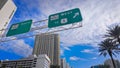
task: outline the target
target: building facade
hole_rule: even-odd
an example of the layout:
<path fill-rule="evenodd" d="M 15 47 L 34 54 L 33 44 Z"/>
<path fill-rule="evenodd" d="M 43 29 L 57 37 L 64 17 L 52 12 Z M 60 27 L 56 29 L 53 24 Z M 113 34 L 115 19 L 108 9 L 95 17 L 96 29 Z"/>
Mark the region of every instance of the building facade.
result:
<path fill-rule="evenodd" d="M 104 64 L 91 66 L 91 68 L 114 68 L 113 65 L 112 61 L 110 60 L 112 59 L 109 59 L 105 61 Z M 119 60 L 114 60 L 116 67 L 116 68 L 120 68 L 120 64 Z"/>
<path fill-rule="evenodd" d="M 63 68 L 66 68 L 66 61 L 64 57 L 62 60 L 61 58 L 61 66 L 59 67 Z"/>
<path fill-rule="evenodd" d="M 60 67 L 63 68 L 71 68 L 69 64 L 67 63 L 65 58 L 62 58 L 61 61 Z"/>
<path fill-rule="evenodd" d="M 67 62 L 66 68 L 70 68 L 69 62 L 68 64 Z"/>
<path fill-rule="evenodd" d="M 96 66 L 92 66 L 89 68 L 110 68 L 109 65 L 94 65 Z"/>
<path fill-rule="evenodd" d="M 37 35 L 35 39 L 35 43 L 33 51 L 33 56 L 35 54 L 36 55 L 43 54 L 47 54 L 51 61 L 51 65 L 60 65 L 60 44 L 59 35 L 57 34 L 40 34 L 42 35 Z"/>
<path fill-rule="evenodd" d="M 8 61 L 10 60 L 4 61 L 2 61 L 2 68 L 50 68 L 50 60 L 47 55 L 43 54 L 44 55 L 40 55 L 37 57 L 38 56 L 33 56 L 31 57 L 30 55 L 30 57 L 18 60 L 14 60 Z"/>
<path fill-rule="evenodd" d="M 6 29 L 8 25 L 14 14 L 17 8 L 13 1 L 11 0 L 0 0 L 0 30 Z M 6 31 L 0 31 L 0 36 L 2 36 L 2 34 Z"/>

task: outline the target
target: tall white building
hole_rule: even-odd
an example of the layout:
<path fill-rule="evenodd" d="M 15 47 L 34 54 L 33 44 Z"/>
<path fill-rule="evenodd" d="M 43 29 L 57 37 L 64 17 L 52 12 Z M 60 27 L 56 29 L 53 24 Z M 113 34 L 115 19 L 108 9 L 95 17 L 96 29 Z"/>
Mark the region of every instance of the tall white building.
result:
<path fill-rule="evenodd" d="M 66 61 L 64 57 L 62 60 L 61 58 L 61 66 L 59 67 L 63 68 L 66 68 L 66 64 L 67 66 Z"/>
<path fill-rule="evenodd" d="M 0 30 L 6 29 L 8 25 L 14 14 L 17 8 L 13 1 L 11 0 L 0 0 Z M 5 31 L 0 31 L 0 37 L 4 32 Z"/>
<path fill-rule="evenodd" d="M 36 54 L 36 55 L 43 54 L 47 54 L 51 61 L 51 65 L 60 65 L 60 44 L 59 35 L 57 34 L 40 34 L 42 35 L 37 35 L 35 39 L 35 44 L 33 50 L 33 55 Z"/>
<path fill-rule="evenodd" d="M 70 68 L 69 62 L 68 64 L 67 62 L 66 68 Z"/>
<path fill-rule="evenodd" d="M 8 61 L 10 60 L 4 61 L 2 61 L 2 67 L 7 68 L 50 68 L 50 60 L 47 55 L 43 54 L 44 55 L 40 55 L 37 57 L 38 56 L 33 56 L 33 55 L 27 58 L 16 60 L 12 60 Z"/>
<path fill-rule="evenodd" d="M 60 67 L 63 68 L 70 68 L 69 64 L 67 63 L 65 58 L 63 58 L 62 60 L 61 58 L 61 63 Z"/>

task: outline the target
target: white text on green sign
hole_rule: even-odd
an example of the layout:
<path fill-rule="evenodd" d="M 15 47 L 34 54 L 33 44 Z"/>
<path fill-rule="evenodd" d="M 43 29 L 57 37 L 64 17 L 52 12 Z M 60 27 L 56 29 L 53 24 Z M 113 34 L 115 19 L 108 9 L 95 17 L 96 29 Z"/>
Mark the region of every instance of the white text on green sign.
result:
<path fill-rule="evenodd" d="M 69 24 L 76 23 L 82 21 L 82 18 L 79 8 L 77 8 L 63 12 L 50 15 L 49 18 L 48 27 L 50 28 L 64 25 Z"/>
<path fill-rule="evenodd" d="M 30 29 L 31 28 L 32 20 L 29 20 L 15 24 L 12 25 L 7 33 L 6 37 L 7 36 L 10 36 L 24 33 L 28 32 Z"/>

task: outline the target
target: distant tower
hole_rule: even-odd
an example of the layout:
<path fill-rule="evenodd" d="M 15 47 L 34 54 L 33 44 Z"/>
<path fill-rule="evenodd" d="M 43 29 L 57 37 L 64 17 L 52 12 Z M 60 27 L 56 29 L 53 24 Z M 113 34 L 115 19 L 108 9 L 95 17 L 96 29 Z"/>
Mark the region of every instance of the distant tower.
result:
<path fill-rule="evenodd" d="M 69 64 L 67 63 L 65 58 L 64 58 L 62 59 L 61 60 L 61 66 L 59 67 L 64 68 L 70 68 Z"/>
<path fill-rule="evenodd" d="M 0 30 L 5 29 L 6 29 L 8 25 L 14 14 L 17 8 L 12 0 L 0 0 Z M 0 31 L 0 37 L 4 32 L 5 31 Z"/>
<path fill-rule="evenodd" d="M 62 59 L 61 60 L 61 68 L 66 68 L 67 62 L 66 64 L 66 59 L 64 58 Z"/>
<path fill-rule="evenodd" d="M 42 35 L 37 35 L 35 39 L 35 43 L 33 51 L 33 56 L 35 53 L 38 57 L 39 54 L 47 54 L 51 61 L 51 65 L 60 65 L 60 44 L 59 35 L 57 34 L 40 34 Z"/>

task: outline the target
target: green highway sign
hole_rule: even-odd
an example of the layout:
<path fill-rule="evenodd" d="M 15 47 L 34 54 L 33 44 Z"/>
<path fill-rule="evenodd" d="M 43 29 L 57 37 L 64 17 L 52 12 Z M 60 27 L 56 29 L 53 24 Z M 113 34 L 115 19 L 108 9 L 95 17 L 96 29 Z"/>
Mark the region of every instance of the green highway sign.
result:
<path fill-rule="evenodd" d="M 82 21 L 82 18 L 79 8 L 74 8 L 76 9 L 69 10 L 64 12 L 53 14 L 49 16 L 48 27 L 51 28 L 64 25 L 69 24 L 76 23 Z"/>
<path fill-rule="evenodd" d="M 6 36 L 10 36 L 24 33 L 28 32 L 30 30 L 32 22 L 32 20 L 29 20 L 22 22 L 11 25 L 10 29 L 8 31 Z"/>

